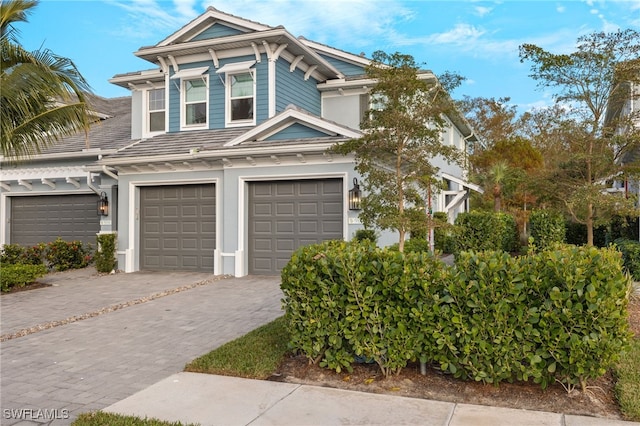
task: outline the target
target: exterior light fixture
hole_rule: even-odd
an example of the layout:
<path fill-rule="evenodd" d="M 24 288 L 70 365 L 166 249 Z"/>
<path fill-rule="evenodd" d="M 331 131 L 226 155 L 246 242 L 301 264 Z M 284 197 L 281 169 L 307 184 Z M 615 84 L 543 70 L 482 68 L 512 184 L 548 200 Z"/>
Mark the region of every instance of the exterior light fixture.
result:
<path fill-rule="evenodd" d="M 109 212 L 109 204 L 107 196 L 105 192 L 101 192 L 100 197 L 100 198 L 97 203 L 97 212 L 98 216 L 108 216 Z"/>
<path fill-rule="evenodd" d="M 357 178 L 353 178 L 353 188 L 348 192 L 349 210 L 361 210 L 361 193 L 358 182 Z"/>

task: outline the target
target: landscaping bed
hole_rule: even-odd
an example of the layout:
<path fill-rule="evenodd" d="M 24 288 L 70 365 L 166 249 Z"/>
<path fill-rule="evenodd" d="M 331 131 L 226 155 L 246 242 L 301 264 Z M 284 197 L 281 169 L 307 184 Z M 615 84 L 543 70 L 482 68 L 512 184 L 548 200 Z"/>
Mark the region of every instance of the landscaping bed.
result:
<path fill-rule="evenodd" d="M 384 378 L 376 364 L 355 364 L 352 372 L 337 373 L 332 370 L 309 364 L 305 357 L 288 355 L 268 380 L 337 388 L 358 391 L 460 403 L 485 405 L 619 419 L 624 419 L 615 396 L 615 380 L 610 372 L 595 381 L 590 381 L 588 392 L 582 393 L 578 388 L 569 393 L 558 383 L 551 385 L 543 391 L 539 384 L 518 382 L 514 383 L 503 382 L 496 386 L 479 382 L 459 380 L 434 368 L 427 368 L 426 375 L 421 375 L 419 365 L 411 364 L 401 370 L 400 374 Z M 640 338 L 640 296 L 635 296 L 629 305 L 629 321 L 637 339 Z"/>

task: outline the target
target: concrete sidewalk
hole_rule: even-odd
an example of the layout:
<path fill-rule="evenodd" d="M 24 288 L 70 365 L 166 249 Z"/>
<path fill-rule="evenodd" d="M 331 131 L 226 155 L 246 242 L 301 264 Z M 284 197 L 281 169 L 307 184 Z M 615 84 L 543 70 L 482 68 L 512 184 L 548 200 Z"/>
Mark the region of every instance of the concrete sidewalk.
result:
<path fill-rule="evenodd" d="M 196 423 L 202 425 L 250 425 L 254 426 L 265 425 L 372 425 L 513 426 L 618 426 L 639 424 L 608 419 L 543 412 L 444 402 L 366 393 L 321 387 L 192 373 L 177 373 L 131 396 L 108 407 L 103 411 L 187 423 Z"/>

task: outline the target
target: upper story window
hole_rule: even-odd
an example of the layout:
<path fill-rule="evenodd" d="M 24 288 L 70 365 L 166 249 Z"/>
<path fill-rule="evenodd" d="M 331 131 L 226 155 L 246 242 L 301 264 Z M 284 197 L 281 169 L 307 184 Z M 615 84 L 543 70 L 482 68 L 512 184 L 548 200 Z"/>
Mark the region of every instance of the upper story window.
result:
<path fill-rule="evenodd" d="M 208 80 L 207 76 L 191 79 L 182 79 L 183 117 L 183 127 L 207 127 L 208 118 Z"/>
<path fill-rule="evenodd" d="M 147 92 L 147 109 L 148 113 L 147 128 L 148 133 L 156 133 L 165 131 L 165 88 L 153 89 Z"/>
<path fill-rule="evenodd" d="M 241 73 L 228 75 L 228 85 L 230 88 L 228 92 L 228 115 L 230 123 L 239 122 L 254 122 L 255 85 L 252 72 Z"/>

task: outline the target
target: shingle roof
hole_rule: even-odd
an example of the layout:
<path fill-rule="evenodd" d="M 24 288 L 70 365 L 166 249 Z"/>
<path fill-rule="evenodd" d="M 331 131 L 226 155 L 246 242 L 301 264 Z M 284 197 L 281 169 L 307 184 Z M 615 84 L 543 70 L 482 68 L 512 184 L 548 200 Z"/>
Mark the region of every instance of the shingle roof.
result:
<path fill-rule="evenodd" d="M 110 98 L 110 99 L 96 96 L 92 96 L 90 101 L 92 110 L 109 117 L 91 125 L 88 135 L 83 132 L 67 137 L 47 148 L 42 150 L 41 154 L 47 154 L 70 153 L 81 152 L 87 148 L 92 149 L 110 150 L 119 148 L 131 143 L 131 97 Z"/>
<path fill-rule="evenodd" d="M 168 155 L 189 155 L 192 149 L 196 149 L 201 153 L 212 152 L 231 151 L 241 148 L 258 148 L 299 145 L 306 145 L 332 143 L 348 139 L 342 136 L 331 136 L 309 139 L 297 139 L 270 141 L 249 141 L 233 146 L 223 146 L 228 142 L 248 131 L 252 127 L 243 127 L 243 128 L 208 130 L 168 133 L 156 136 L 152 138 L 135 141 L 126 147 L 122 148 L 115 153 L 104 157 L 105 162 L 113 164 L 126 159 L 142 157 L 149 161 L 153 161 L 155 157 L 160 157 Z"/>

